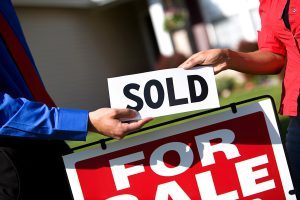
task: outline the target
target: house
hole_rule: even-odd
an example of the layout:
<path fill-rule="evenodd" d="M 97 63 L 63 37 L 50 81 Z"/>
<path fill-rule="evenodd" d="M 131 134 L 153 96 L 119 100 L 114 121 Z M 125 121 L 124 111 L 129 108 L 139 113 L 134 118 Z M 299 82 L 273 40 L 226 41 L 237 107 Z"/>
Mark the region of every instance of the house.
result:
<path fill-rule="evenodd" d="M 187 57 L 197 51 L 214 47 L 221 47 L 233 45 L 242 38 L 255 40 L 254 26 L 241 28 L 235 27 L 234 22 L 242 16 L 240 26 L 244 18 L 248 24 L 253 9 L 255 14 L 258 4 L 258 0 L 229 0 L 234 5 L 240 5 L 241 7 L 232 6 L 236 9 L 230 10 L 223 0 L 185 0 L 180 1 L 170 0 L 12 0 L 14 4 L 32 53 L 46 87 L 58 106 L 62 107 L 86 109 L 90 110 L 110 105 L 106 78 L 153 70 L 159 56 L 171 56 L 177 52 Z M 166 17 L 175 7 L 187 14 L 188 18 L 183 18 L 183 25 L 167 31 L 164 25 Z M 245 8 L 242 13 L 240 8 L 252 4 L 246 9 L 249 15 L 245 16 Z M 233 36 L 238 34 L 238 39 Z"/>

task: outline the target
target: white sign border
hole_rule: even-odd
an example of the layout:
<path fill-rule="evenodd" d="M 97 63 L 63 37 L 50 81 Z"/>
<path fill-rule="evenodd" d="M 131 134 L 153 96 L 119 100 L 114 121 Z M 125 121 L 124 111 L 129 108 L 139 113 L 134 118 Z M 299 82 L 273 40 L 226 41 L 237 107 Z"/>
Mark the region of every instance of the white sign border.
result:
<path fill-rule="evenodd" d="M 113 143 L 107 145 L 107 149 L 103 151 L 100 147 L 84 151 L 63 156 L 64 161 L 72 192 L 75 200 L 84 200 L 83 192 L 82 191 L 75 167 L 75 164 L 80 161 L 117 151 L 164 138 L 186 132 L 192 130 L 197 129 L 218 123 L 262 111 L 266 121 L 270 139 L 271 139 L 273 149 L 281 180 L 284 187 L 283 187 L 286 199 L 296 199 L 296 195 L 290 195 L 288 192 L 294 188 L 290 176 L 285 176 L 286 172 L 290 172 L 286 162 L 282 162 L 282 158 L 286 158 L 284 151 L 272 105 L 271 100 L 268 99 L 245 106 L 237 108 L 238 113 L 234 113 L 229 110 L 215 115 L 202 118 L 165 128 L 149 133 L 126 139 Z"/>

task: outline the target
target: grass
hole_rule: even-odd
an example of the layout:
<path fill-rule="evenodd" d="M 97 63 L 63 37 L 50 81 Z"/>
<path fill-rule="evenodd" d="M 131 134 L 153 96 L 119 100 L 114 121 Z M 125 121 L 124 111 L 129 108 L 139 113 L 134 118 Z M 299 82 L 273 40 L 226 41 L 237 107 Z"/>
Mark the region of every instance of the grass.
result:
<path fill-rule="evenodd" d="M 225 99 L 221 99 L 221 105 L 226 105 L 231 103 L 240 101 L 255 97 L 264 95 L 268 95 L 272 96 L 275 102 L 276 106 L 276 110 L 278 111 L 280 105 L 281 93 L 281 86 L 279 85 L 278 85 L 270 87 L 271 86 L 263 86 L 257 87 L 254 89 L 250 91 L 240 90 L 235 91 L 230 97 Z M 280 124 L 279 124 L 281 131 L 283 140 L 285 138 L 285 134 L 288 124 L 289 120 L 288 117 L 283 116 L 279 115 Z"/>
<path fill-rule="evenodd" d="M 221 106 L 227 105 L 231 103 L 237 102 L 251 98 L 264 95 L 269 95 L 273 97 L 275 101 L 276 105 L 276 109 L 278 110 L 280 102 L 281 89 L 279 85 L 278 85 L 270 87 L 271 86 L 261 86 L 257 87 L 252 90 L 244 90 L 240 89 L 235 91 L 227 98 L 221 98 L 220 101 Z M 194 112 L 183 113 L 167 116 L 162 117 L 158 117 L 148 124 L 145 126 L 150 126 L 156 124 L 164 122 L 181 117 L 194 113 L 198 112 L 200 111 L 192 111 Z M 89 133 L 86 142 L 82 142 L 70 141 L 67 142 L 71 148 L 96 141 L 101 139 L 105 137 L 101 135 L 94 133 Z M 279 126 L 281 130 L 283 142 L 284 142 L 285 136 L 285 131 L 287 127 L 288 123 L 288 119 L 289 118 L 280 116 L 280 126 Z M 146 132 L 143 132 L 139 134 L 143 134 Z"/>

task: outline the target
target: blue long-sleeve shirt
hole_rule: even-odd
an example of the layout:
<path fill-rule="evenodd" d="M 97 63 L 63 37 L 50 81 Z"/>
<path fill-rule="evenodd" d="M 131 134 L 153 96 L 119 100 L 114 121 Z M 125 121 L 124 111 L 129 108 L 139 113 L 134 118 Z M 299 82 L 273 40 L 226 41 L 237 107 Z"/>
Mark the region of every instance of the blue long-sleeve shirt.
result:
<path fill-rule="evenodd" d="M 87 132 L 88 116 L 88 112 L 84 110 L 78 110 L 61 108 L 55 107 L 51 99 L 48 95 L 43 85 L 26 42 L 20 25 L 14 9 L 10 0 L 1 0 L 0 3 L 0 141 L 2 136 L 27 138 L 46 139 L 77 140 L 85 140 Z"/>

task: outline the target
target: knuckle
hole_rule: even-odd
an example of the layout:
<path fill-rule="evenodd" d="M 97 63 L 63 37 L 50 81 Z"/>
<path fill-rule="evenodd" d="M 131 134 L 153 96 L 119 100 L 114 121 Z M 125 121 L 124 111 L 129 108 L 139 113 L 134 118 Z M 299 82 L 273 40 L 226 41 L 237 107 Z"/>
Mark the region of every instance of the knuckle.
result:
<path fill-rule="evenodd" d="M 111 111 L 111 115 L 114 116 L 118 115 L 117 114 L 117 110 L 116 109 L 112 109 Z"/>
<path fill-rule="evenodd" d="M 189 62 L 191 63 L 195 63 L 196 59 L 194 56 L 193 58 L 191 58 Z"/>
<path fill-rule="evenodd" d="M 195 54 L 196 56 L 194 57 L 202 56 L 206 54 L 206 51 L 201 51 Z"/>

